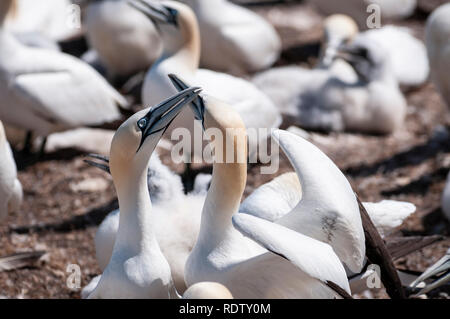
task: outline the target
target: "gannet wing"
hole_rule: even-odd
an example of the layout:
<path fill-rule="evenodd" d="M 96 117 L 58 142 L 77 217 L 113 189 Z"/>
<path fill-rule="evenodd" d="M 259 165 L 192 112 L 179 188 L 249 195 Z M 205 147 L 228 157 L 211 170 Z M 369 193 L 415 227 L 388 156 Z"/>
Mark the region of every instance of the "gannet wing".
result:
<path fill-rule="evenodd" d="M 88 65 L 74 58 L 62 53 L 38 49 L 29 49 L 33 53 L 32 60 L 34 66 L 24 65 L 17 68 L 11 76 L 9 88 L 16 101 L 35 115 L 64 126 L 94 125 L 115 120 L 121 117 L 117 106 L 127 106 L 126 100 L 113 88 L 93 69 Z"/>
<path fill-rule="evenodd" d="M 251 239 L 274 254 L 266 254 L 265 258 L 277 258 L 281 257 L 287 260 L 308 276 L 318 280 L 327 288 L 323 287 L 323 289 L 332 289 L 338 295 L 342 297 L 347 297 L 351 294 L 349 284 L 344 267 L 330 245 L 324 243 L 299 233 L 277 224 L 246 214 L 235 214 L 233 217 L 233 224 L 235 228 L 245 236 Z"/>
<path fill-rule="evenodd" d="M 274 222 L 288 213 L 292 211 L 301 199 L 301 186 L 297 176 L 293 171 L 279 176 L 267 183 L 259 187 L 250 194 L 242 203 L 239 209 L 239 212 L 248 214 L 262 218 L 266 220 Z"/>
<path fill-rule="evenodd" d="M 358 272 L 362 269 L 365 253 L 365 238 L 358 203 L 355 195 L 347 179 L 332 161 L 314 145 L 298 136 L 283 130 L 275 130 L 272 135 L 275 140 L 280 146 L 290 161 L 296 172 L 301 184 L 302 192 L 302 199 L 293 210 L 278 220 L 277 223 L 308 236 L 331 245 L 342 261 L 354 272 Z"/>

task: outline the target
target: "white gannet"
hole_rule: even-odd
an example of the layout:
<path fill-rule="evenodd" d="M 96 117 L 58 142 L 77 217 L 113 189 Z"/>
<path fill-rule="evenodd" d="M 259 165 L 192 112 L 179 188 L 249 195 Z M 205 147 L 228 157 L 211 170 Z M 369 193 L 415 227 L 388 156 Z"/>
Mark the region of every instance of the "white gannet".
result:
<path fill-rule="evenodd" d="M 413 14 L 417 4 L 417 0 L 394 0 L 396 1 L 388 0 L 336 0 L 332 1 L 326 0 L 309 0 L 309 2 L 314 4 L 322 14 L 328 15 L 337 13 L 349 15 L 350 16 L 357 21 L 358 24 L 363 30 L 368 28 L 367 20 L 375 12 L 373 8 L 368 5 L 378 5 L 381 20 L 382 24 L 385 19 L 390 20 L 399 20 L 407 17 Z M 373 21 L 373 19 L 369 19 L 369 21 Z"/>
<path fill-rule="evenodd" d="M 196 241 L 200 225 L 201 212 L 206 194 L 202 187 L 198 189 L 198 193 L 194 192 L 185 195 L 180 176 L 171 172 L 169 168 L 162 164 L 158 156 L 154 153 L 149 161 L 148 180 L 147 184 L 152 204 L 152 213 L 157 221 L 153 226 L 157 240 L 165 257 L 170 265 L 173 279 L 178 292 L 182 293 L 186 288 L 184 281 L 184 265 Z M 117 232 L 119 227 L 120 211 L 115 209 L 104 219 L 98 229 L 95 238 L 96 257 L 99 267 L 103 270 L 107 265 L 111 257 Z"/>
<path fill-rule="evenodd" d="M 391 69 L 391 62 L 383 48 L 362 35 L 357 35 L 351 43 L 341 45 L 336 56 L 345 60 L 352 66 L 358 76 L 356 82 L 322 69 L 309 70 L 296 67 L 285 67 L 273 69 L 256 76 L 253 81 L 260 89 L 269 95 L 282 112 L 296 118 L 296 123 L 304 128 L 341 131 L 346 130 L 370 133 L 390 133 L 402 126 L 406 113 L 406 101 L 399 88 L 398 83 Z"/>
<path fill-rule="evenodd" d="M 5 28 L 16 33 L 37 33 L 56 41 L 63 40 L 80 33 L 81 29 L 78 29 L 76 25 L 71 25 L 71 22 L 74 22 L 81 17 L 71 16 L 79 13 L 73 9 L 71 0 L 47 0 L 43 1 L 29 0 L 14 0 L 15 4 L 14 8 L 14 13 L 5 21 Z"/>
<path fill-rule="evenodd" d="M 50 133 L 80 126 L 96 125 L 120 119 L 121 115 L 118 106 L 127 107 L 127 101 L 92 68 L 81 60 L 66 54 L 52 50 L 28 47 L 22 44 L 5 28 L 0 27 L 0 94 L 2 98 L 0 104 L 0 118 L 6 124 L 12 125 L 47 137 Z M 5 0 L 0 3 L 0 23 L 3 22 L 9 10 L 13 0 Z"/>
<path fill-rule="evenodd" d="M 205 68 L 240 75 L 260 71 L 271 66 L 278 58 L 281 52 L 281 40 L 273 27 L 261 17 L 254 12 L 225 0 L 181 0 L 191 7 L 196 14 L 200 29 L 201 39 L 201 52 L 200 65 Z"/>
<path fill-rule="evenodd" d="M 154 25 L 145 15 L 129 6 L 125 0 L 102 0 L 100 1 L 90 2 L 87 7 L 84 22 L 86 29 L 86 35 L 90 45 L 97 53 L 100 61 L 111 75 L 128 76 L 138 72 L 147 70 L 160 55 L 161 51 L 161 42 L 157 31 Z"/>
<path fill-rule="evenodd" d="M 410 284 L 410 287 L 417 289 L 422 282 L 429 281 L 431 277 L 437 277 L 434 281 L 422 287 L 419 291 L 415 293 L 416 296 L 424 294 L 434 289 L 444 285 L 450 281 L 450 247 L 444 256 L 433 265 L 425 270 L 426 271 Z"/>
<path fill-rule="evenodd" d="M 164 132 L 183 107 L 194 99 L 198 93 L 198 88 L 190 88 L 162 102 L 158 106 L 140 111 L 131 117 L 119 127 L 111 143 L 110 160 L 110 168 L 116 190 L 118 195 L 119 205 L 121 211 L 118 231 L 111 259 L 100 278 L 95 279 L 98 283 L 94 290 L 89 294 L 88 298 L 169 298 L 177 295 L 172 278 L 169 264 L 162 253 L 155 235 L 154 225 L 157 221 L 154 216 L 147 185 L 147 170 L 150 157 Z"/>
<path fill-rule="evenodd" d="M 448 3 L 440 6 L 436 9 L 433 12 L 429 17 L 426 24 L 425 33 L 426 44 L 431 71 L 431 77 L 435 86 L 436 86 L 447 106 L 450 107 L 450 79 L 448 75 L 450 68 L 450 4 Z"/>
<path fill-rule="evenodd" d="M 203 118 L 205 129 L 214 128 L 220 129 L 225 139 L 216 145 L 212 180 L 203 208 L 200 232 L 195 246 L 188 258 L 185 269 L 185 281 L 188 286 L 201 281 L 214 281 L 224 284 L 236 298 L 323 298 L 348 297 L 350 290 L 344 267 L 330 245 L 279 225 L 247 214 L 237 214 L 246 182 L 246 134 L 245 127 L 238 113 L 225 103 L 209 96 L 193 101 L 198 116 Z M 232 149 L 235 161 L 224 163 L 220 161 Z M 172 74 L 171 78 L 179 90 L 186 85 Z M 361 231 L 364 251 L 364 236 Z"/>
<path fill-rule="evenodd" d="M 0 120 L 0 219 L 7 217 L 8 212 L 17 210 L 21 205 L 23 194 L 21 184 L 17 177 L 17 169 L 10 146 L 6 138 L 2 122 Z"/>
<path fill-rule="evenodd" d="M 276 128 L 281 124 L 281 117 L 277 109 L 270 99 L 261 91 L 248 81 L 226 74 L 198 68 L 200 56 L 200 37 L 198 24 L 193 11 L 187 6 L 181 3 L 170 1 L 155 2 L 148 0 L 130 0 L 133 5 L 154 20 L 158 26 L 162 38 L 164 49 L 163 55 L 150 69 L 145 80 L 142 93 L 142 98 L 145 105 L 152 105 L 155 101 L 168 97 L 176 91 L 167 76 L 168 74 L 175 73 L 193 84 L 201 86 L 212 95 L 226 102 L 237 111 L 243 119 L 247 129 Z M 180 127 L 187 128 L 190 132 L 194 132 L 194 116 L 186 108 L 181 115 L 176 119 L 173 127 Z M 266 139 L 270 133 L 259 132 L 258 139 Z M 250 149 L 255 151 L 258 140 L 252 139 Z M 171 134 L 170 128 L 167 133 Z"/>

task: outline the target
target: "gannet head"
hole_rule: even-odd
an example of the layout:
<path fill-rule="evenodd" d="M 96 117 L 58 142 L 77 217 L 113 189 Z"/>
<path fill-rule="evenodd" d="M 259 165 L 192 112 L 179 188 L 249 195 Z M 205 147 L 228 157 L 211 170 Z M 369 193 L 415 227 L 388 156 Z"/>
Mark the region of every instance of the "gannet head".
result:
<path fill-rule="evenodd" d="M 164 46 L 165 55 L 169 55 L 177 52 L 184 44 L 187 40 L 195 36 L 198 41 L 200 41 L 199 31 L 197 20 L 195 14 L 190 7 L 179 2 L 173 1 L 138 0 L 137 0 L 128 0 L 128 3 L 143 13 L 151 19 L 159 29 Z"/>
<path fill-rule="evenodd" d="M 342 14 L 333 14 L 325 19 L 323 24 L 324 28 L 324 34 L 322 46 L 323 48 L 321 63 L 325 66 L 329 66 L 333 61 L 334 56 L 337 54 L 337 48 L 343 44 L 350 43 L 353 39 L 359 32 L 358 27 L 355 21 L 350 17 L 346 15 Z"/>
<path fill-rule="evenodd" d="M 350 44 L 343 44 L 339 46 L 336 58 L 341 58 L 349 63 L 360 77 L 367 82 L 377 79 L 385 75 L 389 67 L 390 62 L 388 53 L 379 45 L 366 37 L 357 36 Z"/>
<path fill-rule="evenodd" d="M 138 112 L 132 116 L 119 127 L 112 140 L 110 154 L 110 170 L 114 180 L 117 181 L 127 176 L 131 177 L 134 173 L 137 175 L 146 171 L 150 157 L 160 139 L 171 123 L 180 112 L 184 106 L 188 105 L 193 99 L 197 97 L 200 91 L 199 87 L 193 87 L 182 91 L 170 98 L 162 102 L 157 106 L 148 108 Z"/>
<path fill-rule="evenodd" d="M 183 299 L 233 299 L 231 292 L 223 285 L 219 283 L 213 282 L 201 282 L 195 284 L 191 286 L 185 291 L 183 295 Z"/>

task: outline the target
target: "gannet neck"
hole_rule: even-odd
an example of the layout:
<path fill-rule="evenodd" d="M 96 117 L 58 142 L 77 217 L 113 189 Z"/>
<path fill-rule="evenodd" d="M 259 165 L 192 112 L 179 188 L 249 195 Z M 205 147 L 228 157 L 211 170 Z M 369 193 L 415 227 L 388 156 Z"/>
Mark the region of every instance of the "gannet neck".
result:
<path fill-rule="evenodd" d="M 216 247 L 227 236 L 232 225 L 231 217 L 238 211 L 241 200 L 245 187 L 247 176 L 247 139 L 245 127 L 239 115 L 224 103 L 212 99 L 208 97 L 205 101 L 206 108 L 205 113 L 205 129 L 213 128 L 218 129 L 222 132 L 225 141 L 222 141 L 222 149 L 219 149 L 221 140 L 214 143 L 215 151 L 215 161 L 213 165 L 213 175 L 210 188 L 207 194 L 203 210 L 199 236 L 199 242 L 203 243 L 212 248 Z M 233 160 L 227 161 L 226 150 L 233 150 L 234 154 Z M 225 159 L 219 163 L 221 158 Z"/>
<path fill-rule="evenodd" d="M 199 67 L 201 44 L 200 32 L 198 23 L 194 13 L 187 5 L 171 1 L 166 1 L 171 7 L 175 7 L 179 11 L 178 20 L 178 32 L 181 34 L 179 38 L 173 36 L 173 34 L 167 33 L 161 27 L 161 34 L 164 45 L 164 51 L 161 59 L 169 59 L 178 61 L 184 65 L 189 67 L 192 71 L 196 71 Z M 174 38 L 177 43 L 174 43 Z"/>

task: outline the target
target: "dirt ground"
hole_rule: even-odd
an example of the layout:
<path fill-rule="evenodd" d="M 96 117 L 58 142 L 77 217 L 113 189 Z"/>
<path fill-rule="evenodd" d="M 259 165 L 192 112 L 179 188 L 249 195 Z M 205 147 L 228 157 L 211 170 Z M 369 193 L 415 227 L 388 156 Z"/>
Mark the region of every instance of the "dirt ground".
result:
<path fill-rule="evenodd" d="M 107 213 L 118 206 L 111 177 L 99 170 L 82 162 L 86 153 L 73 149 L 65 149 L 45 154 L 39 161 L 30 163 L 19 160 L 19 177 L 24 189 L 24 202 L 20 212 L 11 214 L 0 227 L 0 256 L 24 251 L 45 250 L 48 252 L 37 266 L 0 273 L 0 296 L 7 298 L 80 298 L 80 290 L 72 290 L 67 287 L 66 282 L 70 273 L 66 271 L 69 264 L 79 264 L 82 274 L 82 287 L 101 271 L 96 264 L 93 239 L 98 225 Z M 431 235 L 437 234 L 445 236 L 444 240 L 394 261 L 398 268 L 421 271 L 438 260 L 450 245 L 450 224 L 443 216 L 440 207 L 440 198 L 450 166 L 450 113 L 431 83 L 407 92 L 408 113 L 404 127 L 391 136 L 372 136 L 347 133 L 313 133 L 312 141 L 328 155 L 348 177 L 354 189 L 363 201 L 378 201 L 382 199 L 392 199 L 413 202 L 417 207 L 417 212 L 406 220 L 394 236 Z M 316 60 L 321 33 L 320 24 L 322 18 L 307 4 L 251 7 L 275 24 L 283 37 L 284 52 L 278 64 L 294 63 L 311 64 Z M 418 37 L 423 37 L 424 20 L 433 7 L 442 1 L 420 1 L 418 12 L 411 18 L 398 24 L 411 27 Z M 258 186 L 272 179 L 274 175 L 259 175 L 259 166 L 250 166 L 249 170 L 246 196 Z M 293 30 L 281 25 L 282 21 L 301 15 L 315 18 Z M 437 298 L 450 298 L 448 286 L 428 297 Z M 286 159 L 282 158 L 280 169 L 276 175 L 293 170 Z M 370 297 L 387 298 L 382 290 L 369 295 L 355 296 L 362 298 Z M 163 155 L 164 162 L 181 172 L 180 168 L 172 165 L 169 157 Z"/>

